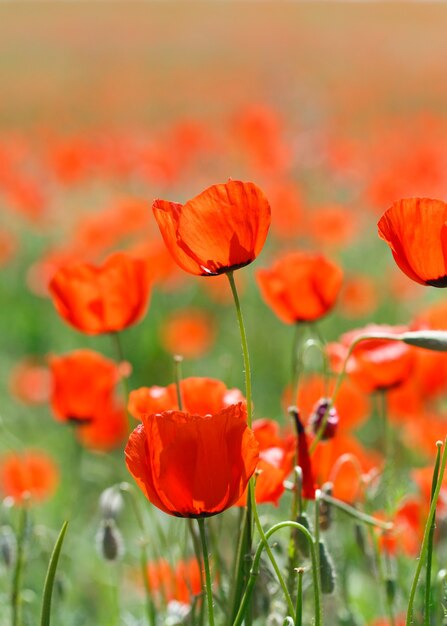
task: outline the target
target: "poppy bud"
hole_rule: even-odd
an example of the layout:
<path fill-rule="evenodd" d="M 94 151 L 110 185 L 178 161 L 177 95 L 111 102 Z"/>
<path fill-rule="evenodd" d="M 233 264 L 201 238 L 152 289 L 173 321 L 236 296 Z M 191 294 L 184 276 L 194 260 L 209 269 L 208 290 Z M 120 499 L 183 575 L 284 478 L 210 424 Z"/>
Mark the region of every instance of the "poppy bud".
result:
<path fill-rule="evenodd" d="M 309 557 L 310 553 L 309 545 L 304 533 L 297 530 L 295 537 L 296 545 L 297 549 L 303 558 Z M 308 517 L 306 513 L 302 513 L 296 517 L 296 522 L 300 524 L 304 527 L 310 532 L 312 532 L 310 526 Z"/>
<path fill-rule="evenodd" d="M 106 519 L 101 524 L 97 536 L 98 548 L 101 555 L 105 560 L 114 561 L 121 557 L 123 550 L 123 542 L 121 534 L 116 525 L 113 519 Z"/>
<path fill-rule="evenodd" d="M 323 594 L 330 594 L 334 592 L 335 586 L 335 571 L 333 563 L 328 551 L 324 543 L 320 541 L 318 546 L 319 552 L 320 569 L 320 573 L 321 589 Z"/>
<path fill-rule="evenodd" d="M 394 601 L 396 594 L 396 580 L 393 578 L 388 577 L 385 581 L 386 591 L 387 598 L 389 603 L 392 605 Z"/>
<path fill-rule="evenodd" d="M 407 344 L 413 346 L 427 349 L 433 351 L 439 351 L 443 352 L 447 351 L 447 332 L 440 330 L 424 330 L 422 331 L 405 332 L 401 336 L 402 341 Z"/>
<path fill-rule="evenodd" d="M 14 563 L 16 558 L 17 544 L 15 536 L 10 526 L 2 526 L 0 529 L 0 555 L 7 568 L 11 568 Z"/>
<path fill-rule="evenodd" d="M 332 439 L 336 433 L 339 421 L 339 416 L 335 407 L 331 405 L 330 399 L 322 398 L 314 405 L 310 419 L 311 428 L 316 435 L 324 425 L 324 428 L 321 437 L 322 440 Z"/>
<path fill-rule="evenodd" d="M 114 520 L 119 514 L 123 507 L 123 499 L 121 494 L 115 487 L 111 487 L 104 490 L 101 494 L 99 500 L 99 506 L 103 519 L 108 520 Z"/>

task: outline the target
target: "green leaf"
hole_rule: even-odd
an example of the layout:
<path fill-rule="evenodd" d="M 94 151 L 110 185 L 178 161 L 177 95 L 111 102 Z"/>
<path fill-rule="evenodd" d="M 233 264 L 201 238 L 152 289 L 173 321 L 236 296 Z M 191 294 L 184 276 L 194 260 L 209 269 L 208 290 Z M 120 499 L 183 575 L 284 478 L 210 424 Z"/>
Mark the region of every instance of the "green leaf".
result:
<path fill-rule="evenodd" d="M 61 550 L 68 525 L 68 521 L 65 521 L 62 527 L 52 553 L 49 563 L 44 587 L 42 607 L 40 626 L 50 626 L 50 619 L 52 595 L 56 571 Z"/>

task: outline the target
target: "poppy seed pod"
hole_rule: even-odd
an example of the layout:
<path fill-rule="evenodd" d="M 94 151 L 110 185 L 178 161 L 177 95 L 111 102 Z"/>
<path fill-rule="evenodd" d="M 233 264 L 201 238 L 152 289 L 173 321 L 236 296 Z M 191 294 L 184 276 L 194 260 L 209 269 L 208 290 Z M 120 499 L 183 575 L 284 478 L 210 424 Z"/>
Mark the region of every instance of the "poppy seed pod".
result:
<path fill-rule="evenodd" d="M 332 406 L 330 400 L 326 398 L 321 398 L 314 406 L 310 419 L 310 423 L 314 434 L 319 433 L 321 428 L 323 428 L 321 439 L 326 440 L 331 439 L 335 436 L 339 422 L 339 416 L 336 408 Z"/>
<path fill-rule="evenodd" d="M 168 250 L 178 265 L 184 270 L 194 275 L 207 276 L 216 276 L 248 265 L 258 256 L 264 244 L 270 224 L 271 210 L 267 199 L 264 194 L 254 183 L 230 180 L 225 184 L 213 185 L 194 198 L 183 204 L 157 199 L 153 203 L 153 212 Z"/>

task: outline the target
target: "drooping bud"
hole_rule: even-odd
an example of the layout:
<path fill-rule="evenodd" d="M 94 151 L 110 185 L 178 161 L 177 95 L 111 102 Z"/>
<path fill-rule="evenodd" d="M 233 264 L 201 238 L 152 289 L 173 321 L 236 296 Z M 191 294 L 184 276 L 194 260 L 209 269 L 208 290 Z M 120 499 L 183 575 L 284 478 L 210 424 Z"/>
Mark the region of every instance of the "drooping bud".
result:
<path fill-rule="evenodd" d="M 303 532 L 298 531 L 297 529 L 294 535 L 297 549 L 303 558 L 308 558 L 310 555 L 310 551 L 309 544 Z M 307 514 L 303 512 L 296 517 L 296 522 L 300 524 L 304 527 L 310 532 L 312 532 L 310 526 L 309 520 Z"/>
<path fill-rule="evenodd" d="M 333 406 L 328 398 L 321 398 L 314 406 L 311 414 L 310 421 L 313 433 L 316 434 L 322 429 L 321 439 L 324 440 L 332 439 L 336 433 L 339 421 L 339 416 L 336 408 Z"/>
<path fill-rule="evenodd" d="M 323 594 L 330 594 L 334 592 L 335 588 L 335 571 L 333 563 L 328 551 L 324 543 L 320 541 L 318 546 L 319 550 L 320 572 L 321 590 Z"/>
<path fill-rule="evenodd" d="M 403 333 L 400 337 L 403 342 L 409 345 L 435 351 L 447 351 L 447 331 L 435 330 L 425 330 L 421 331 L 411 331 Z"/>
<path fill-rule="evenodd" d="M 120 492 L 117 488 L 113 487 L 109 487 L 102 492 L 99 499 L 99 506 L 103 519 L 116 519 L 123 507 L 123 498 Z"/>
<path fill-rule="evenodd" d="M 0 556 L 7 568 L 11 568 L 14 564 L 16 559 L 17 547 L 17 543 L 15 535 L 11 527 L 6 525 L 0 527 Z"/>
<path fill-rule="evenodd" d="M 105 560 L 114 561 L 120 558 L 124 552 L 122 536 L 113 519 L 106 519 L 101 524 L 97 536 L 98 549 L 101 555 Z"/>

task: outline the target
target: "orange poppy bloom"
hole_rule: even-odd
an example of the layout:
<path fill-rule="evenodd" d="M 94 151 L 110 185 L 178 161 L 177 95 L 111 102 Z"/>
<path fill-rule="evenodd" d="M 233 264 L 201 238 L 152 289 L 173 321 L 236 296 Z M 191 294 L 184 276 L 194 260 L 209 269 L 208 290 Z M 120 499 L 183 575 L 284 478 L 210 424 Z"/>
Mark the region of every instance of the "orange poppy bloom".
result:
<path fill-rule="evenodd" d="M 51 405 L 56 419 L 63 421 L 71 420 L 80 421 L 91 421 L 103 409 L 104 405 L 109 403 L 121 375 L 120 367 L 112 361 L 91 350 L 85 349 L 74 351 L 63 356 L 51 356 L 49 361 L 52 379 Z"/>
<path fill-rule="evenodd" d="M 133 258 L 125 253 L 116 253 L 109 257 L 102 266 L 98 267 L 87 263 L 69 265 L 58 270 L 51 281 L 49 287 L 56 309 L 64 320 L 79 331 L 93 335 L 103 333 L 120 331 L 137 322 L 144 316 L 148 303 L 150 289 L 146 265 L 144 260 Z"/>
<path fill-rule="evenodd" d="M 182 380 L 180 385 L 183 409 L 191 413 L 195 413 L 204 415 L 216 413 L 233 404 L 245 401 L 239 389 L 227 389 L 224 383 L 218 380 L 204 377 L 190 377 Z M 153 386 L 149 388 L 144 387 L 131 391 L 129 395 L 128 411 L 134 418 L 142 420 L 144 414 L 158 413 L 179 408 L 178 403 L 176 386 L 174 383 L 165 387 Z"/>
<path fill-rule="evenodd" d="M 275 262 L 271 269 L 262 269 L 257 272 L 256 276 L 263 298 L 281 320 L 287 323 L 307 322 L 318 320 L 333 308 L 341 287 L 343 274 L 340 268 L 320 254 L 305 252 L 292 252 L 283 256 Z"/>
<path fill-rule="evenodd" d="M 160 333 L 161 343 L 166 350 L 172 354 L 179 354 L 187 358 L 199 358 L 208 352 L 213 345 L 215 334 L 214 330 L 213 319 L 210 315 L 203 311 L 198 309 L 186 309 L 182 311 L 177 311 L 167 317 L 163 322 Z"/>
<path fill-rule="evenodd" d="M 254 183 L 229 180 L 229 183 L 213 185 L 183 205 L 178 203 L 156 199 L 153 204 L 153 211 L 165 243 L 174 259 L 182 269 L 195 275 L 210 276 L 222 274 L 250 264 L 259 254 L 264 244 L 270 224 L 270 206 L 263 192 Z"/>
<path fill-rule="evenodd" d="M 127 467 L 145 496 L 158 508 L 169 514 L 181 517 L 203 517 L 217 514 L 235 504 L 245 490 L 259 459 L 258 444 L 253 433 L 246 424 L 246 409 L 241 402 L 213 414 L 203 415 L 188 413 L 184 411 L 170 411 L 142 416 L 143 422 L 131 433 L 125 452 Z"/>
<path fill-rule="evenodd" d="M 408 379 L 413 370 L 415 362 L 415 353 L 413 349 L 402 342 L 382 339 L 370 339 L 361 342 L 353 349 L 347 364 L 346 371 L 350 378 L 365 392 L 370 393 L 381 390 L 389 390 L 402 384 Z M 363 328 L 354 330 L 342 335 L 339 343 L 329 345 L 328 350 L 334 367 L 337 371 L 344 361 L 350 346 L 359 336 L 375 333 L 399 334 L 405 331 L 406 327 L 370 324 Z"/>
<path fill-rule="evenodd" d="M 162 559 L 148 564 L 148 573 L 151 591 L 158 595 L 162 596 L 165 602 L 177 601 L 186 604 L 190 604 L 194 596 L 199 595 L 202 591 L 200 571 L 200 566 L 195 558 L 191 558 L 185 561 L 181 560 L 174 566 L 170 565 L 168 561 Z"/>
<path fill-rule="evenodd" d="M 43 452 L 39 451 L 28 451 L 24 453 L 14 453 L 3 456 L 0 462 L 0 490 L 4 497 L 10 497 L 17 503 L 21 503 L 27 498 L 39 501 L 49 498 L 55 490 L 57 485 L 59 472 L 53 460 Z"/>
<path fill-rule="evenodd" d="M 391 249 L 394 259 L 401 270 L 411 279 L 421 284 L 437 287 L 447 287 L 447 204 L 440 200 L 425 198 L 410 198 L 397 201 L 387 210 L 378 223 L 379 236 L 387 242 Z"/>
<path fill-rule="evenodd" d="M 92 450 L 105 452 L 119 447 L 125 440 L 128 433 L 128 421 L 126 412 L 124 407 L 119 404 L 115 405 L 113 401 L 110 399 L 100 407 L 90 422 L 84 423 L 80 423 L 76 431 L 76 435 L 81 444 Z"/>

